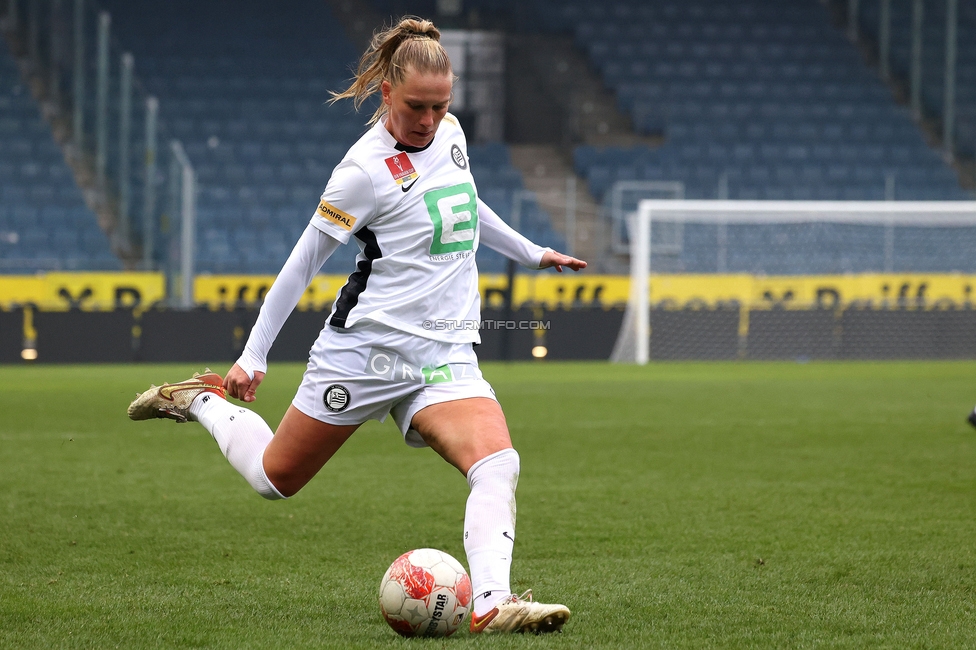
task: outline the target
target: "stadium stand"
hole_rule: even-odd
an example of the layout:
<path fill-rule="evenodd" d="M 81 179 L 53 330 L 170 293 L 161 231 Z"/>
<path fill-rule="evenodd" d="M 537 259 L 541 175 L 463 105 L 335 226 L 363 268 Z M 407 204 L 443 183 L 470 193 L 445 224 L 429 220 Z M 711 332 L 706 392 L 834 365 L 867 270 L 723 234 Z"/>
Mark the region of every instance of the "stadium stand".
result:
<path fill-rule="evenodd" d="M 954 171 L 926 141 L 921 130 L 838 27 L 831 24 L 828 6 L 813 0 L 722 2 L 711 0 L 644 2 L 621 0 L 599 5 L 581 0 L 469 0 L 464 7 L 485 17 L 508 16 L 523 29 L 570 35 L 633 122 L 637 135 L 661 137 L 661 147 L 576 146 L 571 158 L 596 200 L 606 202 L 616 181 L 681 181 L 686 198 L 876 200 L 888 198 L 951 200 L 968 198 Z M 364 129 L 368 111 L 356 115 L 348 104 L 327 106 L 328 91 L 344 86 L 359 50 L 335 28 L 324 41 L 318 30 L 338 23 L 328 3 L 295 2 L 268 12 L 266 3 L 244 0 L 233 4 L 234 21 L 226 20 L 226 4 L 175 0 L 162 6 L 102 0 L 113 17 L 113 47 L 134 51 L 140 90 L 160 97 L 163 139 L 181 139 L 199 177 L 197 270 L 207 273 L 275 273 L 303 228 L 334 165 Z M 504 143 L 470 144 L 471 165 L 483 199 L 533 239 L 557 248 L 564 245 L 524 183 Z M 975 11 L 968 5 L 960 7 L 959 141 L 972 140 L 976 60 Z M 83 262 L 50 254 L 74 241 L 96 240 L 98 233 L 48 235 L 36 229 L 23 233 L 10 227 L 14 203 L 4 201 L 0 245 L 45 253 L 47 267 L 70 268 Z M 68 187 L 16 182 L 46 161 L 34 155 L 27 166 L 9 163 L 24 134 L 12 112 L 0 128 L 20 129 L 0 164 L 0 181 L 11 196 L 57 196 Z M 942 95 L 938 70 L 944 17 L 940 8 L 926 2 L 926 107 L 937 114 Z M 905 20 L 910 20 L 909 0 L 893 0 L 893 62 L 897 72 L 907 65 Z M 326 265 L 325 272 L 346 273 L 356 250 L 346 246 Z M 132 145 L 134 205 L 141 197 L 141 145 Z M 867 37 L 877 20 L 878 0 L 862 0 L 862 21 Z M 374 0 L 369 4 L 381 14 L 401 14 L 407 4 L 400 0 Z M 483 270 L 501 271 L 504 260 L 487 250 L 479 257 Z M 435 13 L 436 3 L 417 3 L 420 13 Z M 22 265 L 13 254 L 4 256 L 6 267 Z M 62 200 L 45 214 L 72 209 Z M 134 123 L 141 123 L 141 107 L 137 102 Z"/>
<path fill-rule="evenodd" d="M 49 127 L 41 117 L 40 108 L 22 81 L 16 61 L 4 40 L 0 38 L 0 273 L 27 273 L 68 270 L 118 270 L 122 265 L 112 252 L 107 238 L 98 225 L 94 214 L 88 209 Z"/>
<path fill-rule="evenodd" d="M 338 31 L 310 57 L 301 34 L 294 27 L 302 24 L 311 32 L 337 22 L 325 3 L 291 3 L 269 19 L 266 3 L 251 0 L 235 3 L 232 30 L 216 5 L 182 1 L 155 8 L 135 7 L 121 0 L 103 3 L 113 14 L 120 38 L 133 48 L 146 89 L 160 98 L 160 119 L 173 137 L 180 138 L 197 173 L 199 185 L 197 269 L 214 273 L 276 273 L 306 224 L 332 171 L 350 145 L 364 132 L 371 107 L 356 115 L 348 103 L 328 106 L 329 91 L 343 88 L 360 53 Z M 523 183 L 519 173 L 511 164 L 506 147 L 500 143 L 468 146 L 479 193 L 507 220 Z M 549 226 L 547 216 L 531 200 L 521 213 L 525 232 L 555 246 L 558 239 Z M 355 246 L 342 247 L 326 264 L 323 272 L 346 273 L 352 268 Z M 504 267 L 501 257 L 486 249 L 478 261 L 483 270 L 498 271 Z"/>
<path fill-rule="evenodd" d="M 958 7 L 956 77 L 956 151 L 971 156 L 976 152 L 976 5 L 962 1 Z M 922 52 L 922 101 L 924 112 L 931 115 L 942 115 L 944 105 L 946 10 L 944 2 L 926 2 L 923 11 Z M 890 18 L 891 67 L 894 77 L 904 80 L 910 79 L 911 49 L 912 0 L 891 0 Z M 860 6 L 860 28 L 865 35 L 876 41 L 880 38 L 880 0 L 862 0 Z"/>
<path fill-rule="evenodd" d="M 661 147 L 577 146 L 573 153 L 575 169 L 609 211 L 610 189 L 619 181 L 680 181 L 686 198 L 785 200 L 962 200 L 971 198 L 939 151 L 930 146 L 906 106 L 897 105 L 893 94 L 839 27 L 832 24 L 828 6 L 811 0 L 726 2 L 707 0 L 649 3 L 627 0 L 599 4 L 576 1 L 532 0 L 527 28 L 571 35 L 640 133 L 660 136 Z M 730 228 L 727 270 L 808 273 L 879 270 L 879 261 L 860 254 L 843 228 L 827 226 L 817 233 L 784 233 L 772 228 L 756 228 L 747 242 Z M 658 271 L 716 272 L 716 228 L 687 225 L 681 233 L 681 252 L 657 257 Z M 943 233 L 899 268 L 958 269 L 958 248 L 948 233 Z M 763 241 L 799 237 L 818 249 L 817 259 L 801 267 L 763 259 Z M 941 80 L 931 71 L 927 98 L 941 98 Z M 933 12 L 931 30 L 945 18 Z M 928 60 L 934 66 L 937 46 L 932 45 Z M 960 43 L 970 33 L 961 28 Z"/>
<path fill-rule="evenodd" d="M 558 2 L 535 0 L 540 26 L 553 31 L 571 31 L 640 131 L 664 135 L 665 143 L 659 148 L 634 150 L 580 146 L 575 153 L 576 168 L 600 199 L 616 180 L 682 180 L 687 198 L 717 198 L 721 179 L 727 179 L 727 198 L 860 200 L 885 199 L 886 183 L 893 183 L 896 199 L 967 199 L 954 173 L 928 145 L 906 109 L 896 104 L 891 94 L 840 30 L 831 25 L 825 6 L 815 2 L 745 2 L 732 4 L 714 1 L 648 3 L 619 1 L 607 7 L 577 0 Z"/>

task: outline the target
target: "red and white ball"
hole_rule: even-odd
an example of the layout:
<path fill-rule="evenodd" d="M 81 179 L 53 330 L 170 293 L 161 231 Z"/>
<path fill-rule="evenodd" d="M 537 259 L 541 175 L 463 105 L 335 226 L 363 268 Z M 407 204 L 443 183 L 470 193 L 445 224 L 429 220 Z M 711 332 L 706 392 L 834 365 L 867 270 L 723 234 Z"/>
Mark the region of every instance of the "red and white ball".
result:
<path fill-rule="evenodd" d="M 395 560 L 383 576 L 379 591 L 379 599 L 382 613 L 386 621 L 396 632 L 405 637 L 420 636 L 446 637 L 454 633 L 460 626 L 469 610 L 472 598 L 471 582 L 464 568 L 455 558 L 439 550 L 426 548 L 407 552 Z"/>

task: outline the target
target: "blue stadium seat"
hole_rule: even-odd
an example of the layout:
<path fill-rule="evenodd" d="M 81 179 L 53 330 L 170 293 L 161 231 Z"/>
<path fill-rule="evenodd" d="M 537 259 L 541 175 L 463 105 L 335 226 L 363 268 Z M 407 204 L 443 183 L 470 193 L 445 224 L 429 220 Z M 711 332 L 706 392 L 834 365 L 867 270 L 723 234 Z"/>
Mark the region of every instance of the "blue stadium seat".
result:
<path fill-rule="evenodd" d="M 715 197 L 718 174 L 725 174 L 731 198 L 801 200 L 884 200 L 886 181 L 894 178 L 896 199 L 958 199 L 966 196 L 952 170 L 927 143 L 905 108 L 896 105 L 891 94 L 817 3 L 726 3 L 704 0 L 690 4 L 619 0 L 612 8 L 576 0 L 567 0 L 558 10 L 563 18 L 556 29 L 571 32 L 617 97 L 618 107 L 631 114 L 636 131 L 663 134 L 667 141 L 651 155 L 582 146 L 574 150 L 573 167 L 588 180 L 593 196 L 603 201 L 614 181 L 636 177 L 647 180 L 674 179 L 684 182 L 687 197 Z M 976 146 L 976 80 L 976 37 L 960 45 L 960 52 L 973 51 L 972 65 L 959 63 L 959 131 Z M 941 65 L 939 40 L 945 19 L 938 7 L 933 18 L 926 17 L 926 69 Z M 828 268 L 843 272 L 876 267 L 848 252 L 823 256 L 820 272 Z M 941 97 L 941 76 L 929 74 L 924 98 L 936 115 Z M 975 9 L 961 19 L 960 34 L 976 34 Z M 895 0 L 904 18 L 909 15 L 906 2 Z M 531 5 L 557 7 L 539 0 L 529 0 Z M 877 0 L 861 0 L 863 6 L 877 6 Z M 689 252 L 689 259 L 706 258 Z"/>

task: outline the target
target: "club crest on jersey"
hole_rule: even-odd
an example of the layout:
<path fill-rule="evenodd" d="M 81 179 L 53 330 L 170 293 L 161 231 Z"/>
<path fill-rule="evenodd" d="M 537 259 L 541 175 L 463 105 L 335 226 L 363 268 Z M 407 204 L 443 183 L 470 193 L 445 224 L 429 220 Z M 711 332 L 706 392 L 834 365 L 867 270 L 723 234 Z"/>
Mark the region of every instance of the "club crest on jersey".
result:
<path fill-rule="evenodd" d="M 349 406 L 350 396 L 349 390 L 345 386 L 338 384 L 333 384 L 326 389 L 323 396 L 323 401 L 325 406 L 329 411 L 336 412 L 340 412 L 344 410 Z"/>
<path fill-rule="evenodd" d="M 402 185 L 411 181 L 419 176 L 406 153 L 400 153 L 384 160 L 393 177 L 397 185 Z"/>
<path fill-rule="evenodd" d="M 451 157 L 456 166 L 463 170 L 467 169 L 467 163 L 465 158 L 460 148 L 457 144 L 453 144 L 451 150 Z"/>

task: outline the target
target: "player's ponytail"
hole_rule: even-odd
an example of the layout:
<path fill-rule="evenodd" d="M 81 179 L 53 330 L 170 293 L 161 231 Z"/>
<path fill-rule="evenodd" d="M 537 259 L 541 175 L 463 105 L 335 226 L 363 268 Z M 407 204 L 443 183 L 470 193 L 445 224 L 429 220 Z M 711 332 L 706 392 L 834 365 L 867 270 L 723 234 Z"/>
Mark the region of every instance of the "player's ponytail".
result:
<path fill-rule="evenodd" d="M 345 98 L 352 98 L 357 110 L 372 95 L 380 91 L 381 82 L 385 80 L 395 87 L 403 81 L 409 68 L 418 73 L 452 74 L 452 69 L 448 55 L 439 41 L 441 33 L 432 22 L 414 17 L 405 17 L 392 27 L 374 34 L 370 46 L 361 57 L 354 79 L 345 91 L 332 93 L 330 104 Z M 387 106 L 381 103 L 369 122 L 375 124 L 387 110 Z"/>

